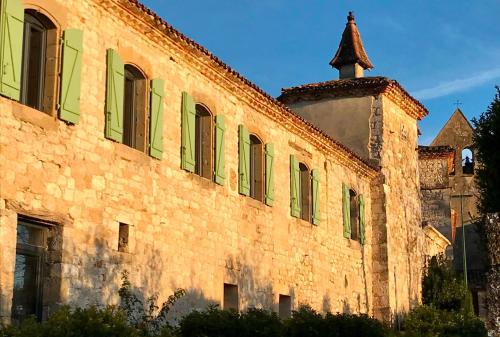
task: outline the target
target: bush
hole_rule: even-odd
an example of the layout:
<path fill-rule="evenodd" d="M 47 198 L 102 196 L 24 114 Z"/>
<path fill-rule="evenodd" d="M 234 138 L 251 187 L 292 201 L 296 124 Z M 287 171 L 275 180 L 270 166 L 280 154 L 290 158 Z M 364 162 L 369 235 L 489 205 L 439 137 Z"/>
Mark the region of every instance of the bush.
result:
<path fill-rule="evenodd" d="M 220 310 L 215 306 L 210 306 L 207 310 L 201 311 L 194 311 L 182 318 L 179 324 L 179 331 L 181 336 L 186 337 L 198 337 L 202 336 L 207 337 L 228 337 L 239 336 L 242 332 L 242 326 L 240 320 L 240 314 L 235 311 L 226 311 Z"/>

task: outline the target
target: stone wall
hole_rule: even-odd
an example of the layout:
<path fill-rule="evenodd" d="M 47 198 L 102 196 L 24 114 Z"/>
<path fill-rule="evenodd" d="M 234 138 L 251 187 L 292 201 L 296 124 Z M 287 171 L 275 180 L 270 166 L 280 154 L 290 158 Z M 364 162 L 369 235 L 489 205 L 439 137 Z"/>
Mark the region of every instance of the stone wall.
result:
<path fill-rule="evenodd" d="M 308 303 L 320 311 L 344 311 L 373 313 L 372 202 L 370 187 L 371 179 L 376 173 L 349 153 L 323 138 L 326 145 L 319 146 L 318 138 L 295 118 L 289 117 L 255 90 L 239 81 L 197 51 L 169 38 L 138 17 L 125 1 L 94 1 L 32 0 L 31 4 L 54 19 L 60 31 L 66 28 L 83 28 L 84 37 L 81 116 L 79 125 L 68 125 L 58 119 L 5 98 L 0 98 L 0 239 L 2 246 L 0 257 L 0 316 L 7 321 L 10 316 L 14 276 L 17 220 L 20 214 L 51 222 L 56 236 L 49 244 L 52 254 L 48 276 L 44 282 L 44 314 L 48 315 L 59 302 L 80 305 L 95 303 L 116 303 L 121 271 L 128 270 L 133 284 L 144 297 L 158 291 L 162 300 L 180 286 L 188 291 L 185 300 L 189 307 L 201 307 L 209 303 L 221 303 L 224 283 L 238 284 L 241 308 L 253 306 L 277 309 L 278 294 L 291 295 L 294 308 L 300 303 Z M 128 62 L 135 64 L 150 78 L 163 78 L 165 82 L 163 159 L 157 160 L 124 145 L 105 139 L 106 48 L 113 48 Z M 226 122 L 225 167 L 226 182 L 223 186 L 182 170 L 180 166 L 181 128 L 181 91 L 187 91 L 217 114 L 224 114 Z M 243 124 L 275 147 L 275 200 L 273 208 L 238 194 L 238 124 Z M 317 226 L 290 216 L 289 154 L 293 154 L 320 172 L 321 223 Z M 342 236 L 342 183 L 347 183 L 366 197 L 366 244 L 363 246 Z M 119 223 L 130 224 L 129 251 L 117 251 Z M 398 289 L 410 285 L 406 281 L 398 285 Z M 404 258 L 406 251 L 396 250 Z"/>

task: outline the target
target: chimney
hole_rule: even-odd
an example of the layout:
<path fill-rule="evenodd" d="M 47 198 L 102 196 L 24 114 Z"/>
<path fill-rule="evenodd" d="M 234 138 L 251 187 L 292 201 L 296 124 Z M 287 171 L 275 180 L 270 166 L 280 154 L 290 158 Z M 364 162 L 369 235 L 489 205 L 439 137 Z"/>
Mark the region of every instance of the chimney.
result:
<path fill-rule="evenodd" d="M 337 51 L 334 57 L 330 62 L 331 66 L 339 70 L 339 78 L 343 79 L 364 77 L 364 70 L 374 68 L 368 57 L 364 49 L 362 41 L 354 19 L 353 13 L 349 11 L 346 27 L 344 31 Z"/>

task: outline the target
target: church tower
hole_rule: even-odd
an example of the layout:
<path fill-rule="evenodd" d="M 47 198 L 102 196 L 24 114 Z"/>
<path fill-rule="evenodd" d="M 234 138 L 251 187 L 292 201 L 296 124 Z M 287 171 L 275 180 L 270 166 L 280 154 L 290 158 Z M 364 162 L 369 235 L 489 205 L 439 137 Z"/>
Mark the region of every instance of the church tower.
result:
<path fill-rule="evenodd" d="M 371 183 L 372 242 L 364 246 L 365 254 L 369 248 L 373 261 L 372 266 L 373 278 L 372 285 L 373 299 L 370 305 L 370 313 L 387 321 L 393 320 L 419 302 L 421 298 L 421 281 L 423 265 L 424 236 L 422 232 L 417 150 L 418 140 L 417 121 L 429 114 L 426 108 L 406 91 L 397 81 L 384 77 L 364 77 L 364 70 L 374 68 L 366 52 L 352 12 L 348 14 L 346 26 L 337 51 L 330 62 L 331 66 L 339 70 L 339 79 L 324 82 L 307 84 L 284 89 L 278 99 L 298 114 L 350 149 L 373 166 L 378 168 L 380 173 Z"/>

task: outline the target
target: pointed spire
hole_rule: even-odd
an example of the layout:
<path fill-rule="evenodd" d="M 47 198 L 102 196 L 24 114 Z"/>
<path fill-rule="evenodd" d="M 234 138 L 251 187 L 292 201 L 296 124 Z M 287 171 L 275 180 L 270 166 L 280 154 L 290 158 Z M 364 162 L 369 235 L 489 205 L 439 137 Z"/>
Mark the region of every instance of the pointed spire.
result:
<path fill-rule="evenodd" d="M 345 66 L 350 66 L 349 68 L 355 67 L 356 64 L 364 69 L 371 69 L 373 66 L 366 53 L 358 30 L 354 18 L 353 12 L 349 12 L 347 19 L 348 20 L 337 51 L 334 57 L 330 62 L 331 66 L 341 70 L 341 78 L 346 77 L 362 77 L 362 69 L 361 72 L 361 76 L 342 76 L 342 68 Z"/>

